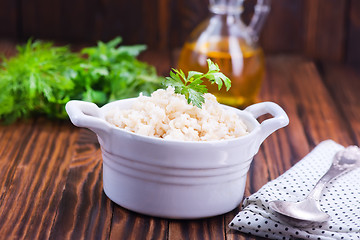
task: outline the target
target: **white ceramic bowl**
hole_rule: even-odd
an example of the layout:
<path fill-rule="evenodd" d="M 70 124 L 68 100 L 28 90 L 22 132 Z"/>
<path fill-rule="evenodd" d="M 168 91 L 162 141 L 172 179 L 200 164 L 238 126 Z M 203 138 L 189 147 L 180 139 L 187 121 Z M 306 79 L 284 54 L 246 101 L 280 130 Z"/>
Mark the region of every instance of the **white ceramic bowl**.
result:
<path fill-rule="evenodd" d="M 242 111 L 228 106 L 222 106 L 236 112 L 245 123 L 250 131 L 249 134 L 235 139 L 203 142 L 191 142 L 168 140 L 134 134 L 113 126 L 105 120 L 106 113 L 115 106 L 122 108 L 129 108 L 134 99 L 126 99 L 109 103 L 101 108 L 92 103 L 80 101 L 71 101 L 67 103 L 66 110 L 73 124 L 79 127 L 84 127 L 88 128 L 96 133 L 101 146 L 103 161 L 103 187 L 106 194 L 112 201 L 128 209 L 145 214 L 160 217 L 181 219 L 209 217 L 229 212 L 238 206 L 243 198 L 247 174 L 250 164 L 260 145 L 271 133 L 288 124 L 289 120 L 283 109 L 273 102 L 265 102 L 252 105 Z M 269 113 L 274 117 L 260 123 L 256 119 L 260 116 Z"/>

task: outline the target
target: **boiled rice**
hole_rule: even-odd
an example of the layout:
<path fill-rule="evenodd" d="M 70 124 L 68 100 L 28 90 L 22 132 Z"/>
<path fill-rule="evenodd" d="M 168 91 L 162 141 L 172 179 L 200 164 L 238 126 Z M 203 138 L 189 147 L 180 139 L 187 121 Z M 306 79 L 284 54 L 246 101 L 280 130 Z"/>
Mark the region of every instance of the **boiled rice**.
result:
<path fill-rule="evenodd" d="M 150 97 L 140 95 L 130 109 L 113 109 L 107 113 L 106 120 L 110 123 L 125 130 L 142 135 L 166 139 L 189 141 L 209 141 L 235 138 L 244 135 L 248 133 L 246 126 L 236 113 L 230 110 L 226 110 L 216 101 L 216 97 L 209 93 L 204 94 L 205 101 L 201 109 L 188 103 L 183 95 L 174 93 L 174 88 L 168 87 L 166 90 L 160 89 L 154 92 Z"/>

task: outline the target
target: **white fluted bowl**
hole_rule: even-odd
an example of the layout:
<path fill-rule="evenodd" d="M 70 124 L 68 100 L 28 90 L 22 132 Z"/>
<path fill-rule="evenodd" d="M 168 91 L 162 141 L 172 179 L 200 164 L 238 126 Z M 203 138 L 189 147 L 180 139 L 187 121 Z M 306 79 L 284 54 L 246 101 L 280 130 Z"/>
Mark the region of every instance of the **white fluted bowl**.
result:
<path fill-rule="evenodd" d="M 105 120 L 105 116 L 108 111 L 115 108 L 130 108 L 132 103 L 136 99 L 126 99 L 109 103 L 99 109 L 94 103 L 73 100 L 67 103 L 66 110 L 73 124 L 79 127 L 86 127 L 96 133 L 101 146 L 103 161 L 103 183 L 104 191 L 111 200 L 123 207 L 141 213 L 153 216 L 180 219 L 209 217 L 229 212 L 238 206 L 243 198 L 247 173 L 251 163 L 261 144 L 269 135 L 278 129 L 287 125 L 289 120 L 283 109 L 273 102 L 265 102 L 252 105 L 242 111 L 228 106 L 222 106 L 236 112 L 247 126 L 250 133 L 235 139 L 203 142 L 166 140 L 158 138 L 143 136 L 126 131 L 112 125 Z M 258 116 L 270 113 L 274 118 L 267 119 L 260 124 L 257 120 Z"/>

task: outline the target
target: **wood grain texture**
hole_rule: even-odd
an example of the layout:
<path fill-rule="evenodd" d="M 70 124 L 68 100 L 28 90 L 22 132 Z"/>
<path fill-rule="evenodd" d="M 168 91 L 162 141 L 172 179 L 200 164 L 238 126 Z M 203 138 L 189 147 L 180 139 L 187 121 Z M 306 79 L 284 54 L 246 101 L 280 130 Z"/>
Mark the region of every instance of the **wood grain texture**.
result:
<path fill-rule="evenodd" d="M 15 55 L 17 51 L 13 41 L 5 40 L 0 40 L 0 54 L 3 56 L 8 58 L 11 57 Z"/>
<path fill-rule="evenodd" d="M 194 220 L 173 220 L 150 217 L 127 210 L 109 200 L 102 189 L 102 167 L 101 150 L 96 137 L 91 131 L 74 127 L 67 121 L 54 121 L 38 118 L 20 121 L 12 125 L 0 126 L 0 236 L 6 239 L 138 239 L 167 240 L 192 239 L 260 240 L 261 238 L 230 230 L 227 225 L 241 208 L 241 206 L 226 214 L 210 218 Z M 249 196 L 260 189 L 263 185 L 279 176 L 296 163 L 320 142 L 327 139 L 332 139 L 344 145 L 359 144 L 360 136 L 360 123 L 359 95 L 357 91 L 360 87 L 359 73 L 352 68 L 328 63 L 318 65 L 306 58 L 299 56 L 267 56 L 266 76 L 258 101 L 273 101 L 283 107 L 289 116 L 291 122 L 287 127 L 277 131 L 265 140 L 251 165 L 246 184 L 245 196 Z M 142 59 L 156 66 L 159 72 L 167 74 L 174 61 L 166 50 L 160 54 L 150 51 L 143 54 Z"/>
<path fill-rule="evenodd" d="M 77 133 L 71 125 L 59 122 L 53 122 L 42 119 L 38 119 L 23 122 L 19 122 L 11 126 L 0 126 L 3 146 L 0 152 L 1 172 L 0 230 L 0 234 L 8 239 L 44 239 L 49 237 L 52 222 L 55 215 L 65 182 Z"/>
<path fill-rule="evenodd" d="M 360 145 L 360 95 L 357 90 L 360 88 L 360 78 L 359 73 L 352 68 L 347 66 L 340 66 L 333 64 L 324 64 L 324 79 L 327 86 L 332 97 L 337 100 L 334 103 L 336 108 L 339 109 L 339 115 L 341 115 L 342 119 L 347 123 L 347 127 L 342 129 L 342 131 L 347 133 L 352 140 L 346 143 Z M 355 92 L 354 89 L 357 89 Z"/>
<path fill-rule="evenodd" d="M 319 59 L 324 59 L 341 62 L 345 56 L 345 46 L 346 30 L 347 2 L 342 0 L 306 0 L 305 15 L 305 38 L 304 45 L 307 56 L 313 57 Z"/>
<path fill-rule="evenodd" d="M 168 51 L 180 48 L 188 37 L 193 29 L 210 14 L 208 8 L 209 0 L 200 0 L 196 1 L 188 0 L 156 0 L 152 1 L 140 0 L 127 1 L 123 0 L 55 0 L 51 1 L 41 0 L 1 0 L 0 5 L 0 21 L 5 24 L 0 24 L 0 38 L 9 38 L 24 41 L 30 37 L 46 39 L 68 43 L 79 43 L 92 44 L 99 40 L 107 41 L 119 35 L 123 37 L 125 44 L 146 44 L 152 50 Z M 358 1 L 354 0 L 272 0 L 271 5 L 271 10 L 260 39 L 260 43 L 267 53 L 293 53 L 324 60 L 330 60 L 338 62 L 350 62 L 356 66 L 360 66 L 358 42 L 360 38 L 358 17 L 360 10 Z M 246 8 L 242 17 L 247 24 L 251 18 L 256 0 L 246 0 L 244 5 Z"/>
<path fill-rule="evenodd" d="M 18 32 L 22 30 L 19 27 L 19 21 L 21 21 L 21 16 L 19 16 L 18 7 L 19 9 L 19 1 L 7 0 L 3 0 L 1 1 L 0 2 L 0 24 L 1 22 L 0 29 L 0 38 L 16 39 L 18 37 Z"/>
<path fill-rule="evenodd" d="M 169 59 L 173 59 L 168 51 L 157 51 L 149 50 L 144 52 L 143 52 L 139 55 L 138 60 L 146 62 L 154 66 L 157 71 L 157 74 L 161 76 L 169 76 L 169 73 L 171 68 L 176 67 L 176 62 L 173 60 Z"/>
<path fill-rule="evenodd" d="M 271 53 L 281 52 L 285 53 L 297 53 L 302 52 L 303 48 L 304 38 L 304 20 L 303 16 L 304 12 L 304 0 L 294 0 L 290 1 L 286 0 L 276 0 L 271 2 L 271 10 L 265 23 L 264 28 L 261 34 L 260 40 L 260 44 L 266 52 Z"/>
<path fill-rule="evenodd" d="M 170 37 L 171 49 L 179 48 L 183 45 L 190 34 L 197 26 L 209 16 L 209 12 L 208 8 L 209 2 L 208 0 L 200 0 L 196 1 L 188 0 L 174 0 L 172 3 L 172 12 L 170 22 L 171 20 L 170 30 L 171 28 Z"/>
<path fill-rule="evenodd" d="M 224 233 L 224 229 L 225 225 L 223 216 L 214 217 L 200 220 L 173 221 L 171 221 L 169 225 L 169 239 L 177 239 L 181 240 L 192 239 L 218 239 L 220 240 L 225 239 Z"/>
<path fill-rule="evenodd" d="M 125 44 L 137 44 L 142 43 L 146 44 L 153 49 L 168 50 L 169 45 L 168 41 L 169 31 L 169 6 L 170 2 L 168 0 L 148 1 L 137 0 L 130 3 L 126 1 L 102 0 L 94 0 L 86 1 L 82 0 L 70 1 L 55 0 L 50 2 L 41 0 L 31 0 L 29 1 L 24 1 L 21 6 L 22 20 L 22 32 L 23 38 L 35 37 L 36 38 L 54 39 L 62 41 L 93 43 L 99 40 L 107 41 L 117 36 L 123 36 Z"/>
<path fill-rule="evenodd" d="M 360 2 L 356 0 L 349 0 L 348 8 L 349 14 L 347 15 L 348 17 L 348 34 L 346 40 L 347 40 L 346 57 L 347 62 L 354 66 L 358 68 L 360 67 L 360 49 L 359 45 L 360 33 Z"/>
<path fill-rule="evenodd" d="M 113 240 L 122 239 L 142 239 L 146 240 L 155 239 L 164 240 L 169 239 L 168 234 L 168 221 L 164 219 L 154 218 L 140 214 L 132 212 L 121 207 L 117 205 L 114 206 L 113 217 L 111 227 L 110 239 L 115 239 Z"/>
<path fill-rule="evenodd" d="M 20 7 L 21 21 L 22 29 L 21 36 L 26 39 L 31 37 L 36 38 L 52 39 L 61 38 L 62 33 L 60 29 L 61 29 L 61 12 L 58 10 L 62 9 L 60 1 L 33 0 L 28 1 L 23 1 Z"/>
<path fill-rule="evenodd" d="M 96 138 L 94 134 L 88 130 L 81 130 L 76 144 L 76 148 L 70 164 L 65 186 L 63 190 L 61 200 L 58 207 L 56 217 L 51 232 L 50 239 L 107 239 L 110 233 L 110 225 L 112 216 L 113 206 L 111 202 L 105 195 L 102 189 L 102 165 L 101 152 Z"/>

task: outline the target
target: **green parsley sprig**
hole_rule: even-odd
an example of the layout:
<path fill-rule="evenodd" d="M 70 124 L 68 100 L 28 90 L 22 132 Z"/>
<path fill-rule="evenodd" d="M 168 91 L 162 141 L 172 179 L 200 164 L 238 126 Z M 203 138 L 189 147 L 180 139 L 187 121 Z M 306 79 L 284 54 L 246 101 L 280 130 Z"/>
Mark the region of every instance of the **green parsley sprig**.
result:
<path fill-rule="evenodd" d="M 161 86 L 163 78 L 157 75 L 155 67 L 137 59 L 138 54 L 147 47 L 143 45 L 135 45 L 129 46 L 121 45 L 122 37 L 118 37 L 108 42 L 99 41 L 97 45 L 81 49 L 81 52 L 72 52 L 69 46 L 56 46 L 52 43 L 38 40 L 34 41 L 30 39 L 25 45 L 18 46 L 18 54 L 10 58 L 0 58 L 0 123 L 11 123 L 17 119 L 27 117 L 36 114 L 42 114 L 52 118 L 68 118 L 64 105 L 70 100 L 74 99 L 93 102 L 100 106 L 110 101 L 138 96 L 141 91 L 144 95 L 149 95 Z"/>
<path fill-rule="evenodd" d="M 203 94 L 208 92 L 207 86 L 203 84 L 203 79 L 207 79 L 213 84 L 217 84 L 219 91 L 222 87 L 224 83 L 227 91 L 231 88 L 231 80 L 222 73 L 221 73 L 218 65 L 207 58 L 208 67 L 209 69 L 207 73 L 203 73 L 195 71 L 189 71 L 187 77 L 182 70 L 175 69 L 173 68 L 170 72 L 170 77 L 166 77 L 164 84 L 166 86 L 170 86 L 174 88 L 176 93 L 183 94 L 187 100 L 188 104 L 192 103 L 195 106 L 202 108 L 202 105 L 205 101 Z"/>

